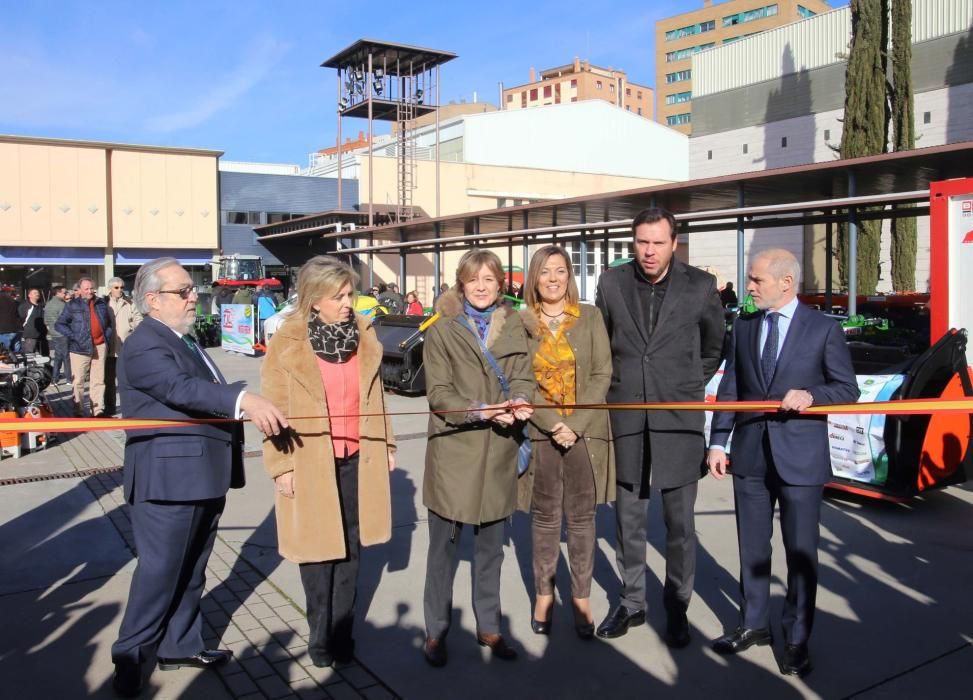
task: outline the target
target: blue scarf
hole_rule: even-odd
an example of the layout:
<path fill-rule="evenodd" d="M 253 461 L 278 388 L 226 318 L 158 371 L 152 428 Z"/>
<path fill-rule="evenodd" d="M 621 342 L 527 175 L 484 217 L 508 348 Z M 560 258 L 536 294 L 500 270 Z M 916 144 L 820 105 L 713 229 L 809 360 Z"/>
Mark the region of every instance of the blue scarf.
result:
<path fill-rule="evenodd" d="M 496 303 L 492 304 L 484 310 L 477 309 L 464 299 L 464 310 L 466 314 L 473 322 L 475 328 L 481 340 L 485 342 L 487 333 L 493 313 L 497 307 Z"/>

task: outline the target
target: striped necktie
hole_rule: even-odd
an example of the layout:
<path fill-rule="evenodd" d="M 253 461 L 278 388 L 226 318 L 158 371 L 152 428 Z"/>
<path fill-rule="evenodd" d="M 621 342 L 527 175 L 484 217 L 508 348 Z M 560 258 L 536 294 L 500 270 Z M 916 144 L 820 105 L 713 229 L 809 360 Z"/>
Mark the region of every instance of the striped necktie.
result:
<path fill-rule="evenodd" d="M 776 366 L 779 341 L 778 312 L 770 312 L 765 315 L 768 325 L 766 338 L 761 356 L 760 364 L 765 384 L 769 386 L 773 378 Z"/>

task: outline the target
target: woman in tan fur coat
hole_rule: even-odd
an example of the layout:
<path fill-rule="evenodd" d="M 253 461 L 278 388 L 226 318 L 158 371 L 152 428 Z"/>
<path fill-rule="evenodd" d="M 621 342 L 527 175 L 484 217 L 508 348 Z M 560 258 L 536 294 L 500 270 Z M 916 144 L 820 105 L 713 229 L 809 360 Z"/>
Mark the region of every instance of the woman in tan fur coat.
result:
<path fill-rule="evenodd" d="M 379 371 L 383 350 L 370 323 L 353 312 L 358 276 L 350 267 L 328 256 L 317 256 L 302 266 L 298 278 L 298 306 L 273 337 L 261 371 L 261 391 L 288 417 L 292 429 L 278 438 L 264 440 L 264 463 L 277 488 L 276 516 L 280 556 L 299 564 L 310 630 L 309 657 L 319 667 L 352 660 L 354 649 L 352 633 L 360 546 L 388 542 L 391 532 L 389 471 L 394 468 L 394 438 L 385 408 L 383 389 Z"/>

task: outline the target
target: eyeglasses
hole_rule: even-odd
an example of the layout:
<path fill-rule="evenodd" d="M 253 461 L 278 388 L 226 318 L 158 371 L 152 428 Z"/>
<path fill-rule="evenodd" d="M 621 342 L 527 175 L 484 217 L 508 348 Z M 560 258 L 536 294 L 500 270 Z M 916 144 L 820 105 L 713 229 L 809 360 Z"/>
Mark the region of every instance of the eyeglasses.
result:
<path fill-rule="evenodd" d="M 124 290 L 124 287 L 122 286 L 112 286 L 112 289 L 119 290 Z"/>
<path fill-rule="evenodd" d="M 175 294 L 184 300 L 188 299 L 192 296 L 198 294 L 198 287 L 196 286 L 191 285 L 175 290 L 158 290 L 157 293 L 162 294 Z"/>

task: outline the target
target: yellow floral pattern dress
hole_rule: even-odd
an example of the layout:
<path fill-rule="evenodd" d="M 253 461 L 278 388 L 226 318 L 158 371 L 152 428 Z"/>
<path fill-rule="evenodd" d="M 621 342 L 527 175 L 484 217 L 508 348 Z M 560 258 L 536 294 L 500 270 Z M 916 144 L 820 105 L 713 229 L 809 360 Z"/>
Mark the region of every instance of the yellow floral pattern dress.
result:
<path fill-rule="evenodd" d="M 580 310 L 577 304 L 565 305 L 563 321 L 553 330 L 548 324 L 541 322 L 539 330 L 540 343 L 532 364 L 535 379 L 545 400 L 550 404 L 556 406 L 576 404 L 576 368 L 575 357 L 567 333 L 575 324 L 580 316 Z M 571 415 L 572 409 L 558 409 L 558 413 L 563 416 Z M 539 308 L 535 308 L 535 312 L 539 319 L 544 318 Z"/>

